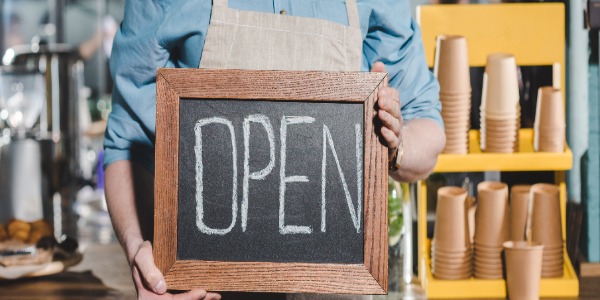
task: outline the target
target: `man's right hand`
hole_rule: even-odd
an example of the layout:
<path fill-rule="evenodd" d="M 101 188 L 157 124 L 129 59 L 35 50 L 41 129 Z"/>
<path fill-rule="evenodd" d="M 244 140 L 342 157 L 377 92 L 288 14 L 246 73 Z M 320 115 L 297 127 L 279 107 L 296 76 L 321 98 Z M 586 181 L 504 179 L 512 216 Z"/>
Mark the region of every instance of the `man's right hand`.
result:
<path fill-rule="evenodd" d="M 138 295 L 138 299 L 193 299 L 216 300 L 221 300 L 221 295 L 214 293 L 208 293 L 204 290 L 200 289 L 194 289 L 186 293 L 180 294 L 173 294 L 167 293 L 167 287 L 163 275 L 155 265 L 152 252 L 152 246 L 149 241 L 144 241 L 139 247 L 132 260 L 131 266 L 133 278 Z"/>

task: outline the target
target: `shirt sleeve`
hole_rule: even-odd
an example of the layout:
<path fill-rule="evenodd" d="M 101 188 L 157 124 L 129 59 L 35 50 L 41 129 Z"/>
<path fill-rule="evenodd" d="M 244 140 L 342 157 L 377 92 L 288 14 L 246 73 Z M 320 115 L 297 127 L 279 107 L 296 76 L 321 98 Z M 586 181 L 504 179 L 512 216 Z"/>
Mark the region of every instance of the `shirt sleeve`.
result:
<path fill-rule="evenodd" d="M 408 0 L 367 0 L 358 2 L 363 35 L 363 70 L 370 70 L 373 64 L 378 61 L 384 63 L 389 76 L 389 85 L 399 90 L 401 105 L 401 112 L 404 120 L 409 120 L 421 118 L 426 118 L 434 120 L 443 128 L 443 122 L 440 114 L 441 106 L 439 99 L 439 84 L 426 64 L 420 28 L 411 15 L 411 6 Z"/>
<path fill-rule="evenodd" d="M 114 83 L 112 106 L 112 111 L 109 116 L 104 145 L 105 151 L 104 164 L 105 168 L 113 162 L 121 160 L 130 160 L 140 164 L 151 172 L 154 168 L 154 152 L 156 113 L 156 69 L 160 67 L 198 67 L 207 24 L 210 18 L 211 0 L 188 0 L 163 1 L 126 0 L 125 14 L 122 23 L 115 37 L 110 64 L 111 73 Z"/>

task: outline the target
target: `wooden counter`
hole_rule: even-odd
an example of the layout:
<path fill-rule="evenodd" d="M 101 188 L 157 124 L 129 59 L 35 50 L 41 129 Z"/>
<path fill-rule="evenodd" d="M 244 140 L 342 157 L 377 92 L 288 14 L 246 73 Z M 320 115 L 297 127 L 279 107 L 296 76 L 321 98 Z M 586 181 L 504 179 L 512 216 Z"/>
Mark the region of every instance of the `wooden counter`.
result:
<path fill-rule="evenodd" d="M 62 273 L 36 278 L 26 278 L 9 281 L 0 281 L 0 299 L 120 299 L 135 299 L 136 295 L 127 262 L 124 253 L 118 244 L 102 245 L 93 244 L 83 248 L 83 261 L 79 264 Z"/>

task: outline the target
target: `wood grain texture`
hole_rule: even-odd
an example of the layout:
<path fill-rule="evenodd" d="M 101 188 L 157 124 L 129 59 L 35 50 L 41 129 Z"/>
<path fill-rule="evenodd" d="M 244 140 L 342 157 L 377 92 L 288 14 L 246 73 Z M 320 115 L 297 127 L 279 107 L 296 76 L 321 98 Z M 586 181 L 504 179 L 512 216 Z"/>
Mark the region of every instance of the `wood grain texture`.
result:
<path fill-rule="evenodd" d="M 364 102 L 374 89 L 385 77 L 387 73 L 349 72 L 283 71 L 224 70 L 190 69 L 178 69 L 166 68 L 157 70 L 169 82 L 182 98 L 223 99 L 242 99 L 292 101 L 296 100 L 309 101 Z"/>
<path fill-rule="evenodd" d="M 191 287 L 201 287 L 209 290 L 218 291 L 278 292 L 295 293 L 303 292 L 314 293 L 382 294 L 384 292 L 380 285 L 374 280 L 368 270 L 362 265 L 324 264 L 294 263 L 227 262 L 215 261 L 177 261 L 166 275 L 167 284 L 170 288 L 181 289 L 187 289 Z"/>
<path fill-rule="evenodd" d="M 153 255 L 157 266 L 164 274 L 176 260 L 177 244 L 178 186 L 179 122 L 179 96 L 163 76 L 157 73 L 156 130 L 155 167 L 155 196 L 154 225 L 154 236 Z"/>
<path fill-rule="evenodd" d="M 386 147 L 381 144 L 379 136 L 375 132 L 380 129 L 375 128 L 373 120 L 375 112 L 376 103 L 378 99 L 377 95 L 380 87 L 387 86 L 387 76 L 382 83 L 378 86 L 368 98 L 365 104 L 364 137 L 365 144 L 364 165 L 365 178 L 364 183 L 364 205 L 365 209 L 364 214 L 364 226 L 365 230 L 364 239 L 364 265 L 376 280 L 387 293 L 388 281 L 388 227 L 387 208 L 388 158 L 388 152 Z"/>
<path fill-rule="evenodd" d="M 387 74 L 358 72 L 352 73 L 274 71 L 179 69 L 158 69 L 157 74 L 157 102 L 155 192 L 155 222 L 154 255 L 157 266 L 163 272 L 169 288 L 185 290 L 196 287 L 219 291 L 339 293 L 364 294 L 387 294 L 388 265 L 387 224 L 387 203 L 388 155 L 387 148 L 381 144 L 373 122 L 379 87 L 387 85 Z M 364 265 L 340 264 L 241 262 L 177 260 L 178 175 L 179 123 L 179 99 L 208 99 L 346 102 L 364 103 L 364 190 Z"/>

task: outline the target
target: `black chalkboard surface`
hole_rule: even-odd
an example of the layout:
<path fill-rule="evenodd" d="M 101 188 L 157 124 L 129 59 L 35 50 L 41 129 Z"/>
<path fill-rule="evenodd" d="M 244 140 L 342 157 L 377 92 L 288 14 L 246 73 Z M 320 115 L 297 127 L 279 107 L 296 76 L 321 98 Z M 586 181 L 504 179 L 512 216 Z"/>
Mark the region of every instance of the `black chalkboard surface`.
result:
<path fill-rule="evenodd" d="M 250 101 L 220 100 L 191 100 L 181 99 L 179 109 L 187 114 L 180 114 L 178 252 L 178 259 L 281 262 L 361 263 L 363 259 L 362 191 L 363 123 L 363 106 L 357 103 Z"/>
<path fill-rule="evenodd" d="M 153 252 L 156 265 L 161 270 L 170 289 L 186 290 L 197 287 L 215 291 L 381 294 L 387 292 L 387 195 L 388 165 L 387 149 L 381 144 L 373 120 L 376 111 L 377 91 L 387 84 L 387 73 L 313 72 L 178 69 L 164 68 L 157 71 L 157 96 L 154 235 Z"/>

